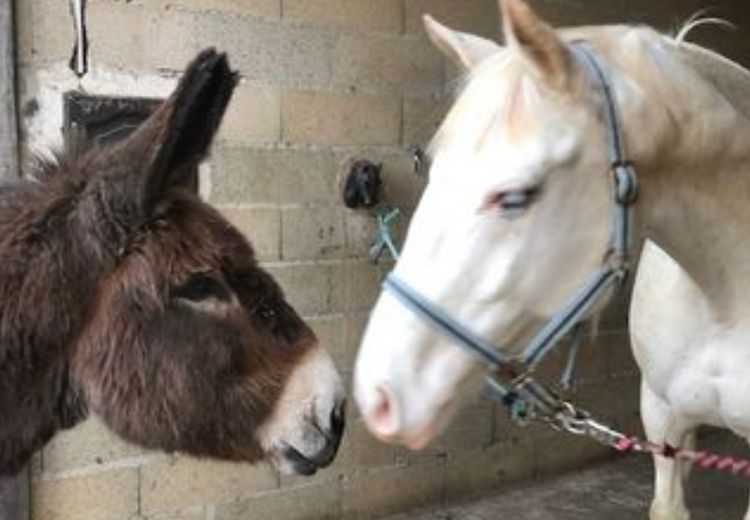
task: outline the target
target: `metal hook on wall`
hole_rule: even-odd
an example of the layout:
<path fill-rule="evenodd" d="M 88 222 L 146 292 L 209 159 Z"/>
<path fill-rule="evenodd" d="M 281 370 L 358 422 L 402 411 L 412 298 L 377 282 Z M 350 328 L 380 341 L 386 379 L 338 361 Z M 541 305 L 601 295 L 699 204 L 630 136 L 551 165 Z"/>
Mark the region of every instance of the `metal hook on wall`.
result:
<path fill-rule="evenodd" d="M 418 175 L 427 172 L 429 168 L 429 159 L 426 153 L 421 146 L 416 145 L 409 148 L 409 152 L 412 158 L 414 173 Z"/>
<path fill-rule="evenodd" d="M 392 227 L 400 216 L 400 211 L 397 207 L 379 212 L 375 215 L 378 226 L 378 233 L 374 244 L 370 250 L 370 258 L 373 263 L 377 264 L 381 256 L 387 249 L 393 260 L 398 260 L 399 256 L 399 252 L 394 243 Z"/>
<path fill-rule="evenodd" d="M 395 261 L 399 255 L 393 236 L 393 227 L 402 212 L 398 209 L 382 202 L 382 181 L 381 176 L 382 164 L 377 164 L 365 159 L 353 159 L 348 161 L 344 172 L 345 176 L 341 178 L 343 203 L 350 209 L 366 209 L 377 221 L 377 233 L 369 254 L 371 261 L 377 265 L 383 254 L 387 252 Z"/>
<path fill-rule="evenodd" d="M 74 22 L 75 38 L 73 52 L 69 65 L 75 74 L 80 78 L 88 72 L 88 41 L 86 23 L 86 0 L 70 0 L 70 12 Z"/>

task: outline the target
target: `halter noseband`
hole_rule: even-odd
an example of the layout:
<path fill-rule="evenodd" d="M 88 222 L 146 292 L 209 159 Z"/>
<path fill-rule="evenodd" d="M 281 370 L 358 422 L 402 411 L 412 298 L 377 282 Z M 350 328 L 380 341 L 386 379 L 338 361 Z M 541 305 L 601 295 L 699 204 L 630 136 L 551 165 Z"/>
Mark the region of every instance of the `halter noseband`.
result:
<path fill-rule="evenodd" d="M 601 95 L 601 112 L 605 126 L 608 161 L 613 180 L 613 196 L 612 231 L 610 241 L 610 255 L 600 267 L 561 309 L 554 314 L 531 340 L 518 356 L 509 356 L 495 345 L 482 338 L 393 274 L 386 276 L 383 286 L 405 306 L 444 335 L 469 351 L 488 365 L 488 381 L 490 390 L 515 412 L 522 411 L 513 415 L 526 415 L 529 409 L 535 409 L 545 415 L 557 413 L 562 402 L 545 386 L 534 381 L 530 375 L 564 335 L 574 329 L 611 287 L 619 285 L 625 280 L 630 269 L 628 256 L 631 244 L 630 222 L 632 205 L 635 201 L 637 192 L 636 173 L 632 163 L 626 159 L 622 128 L 613 92 L 605 71 L 584 42 L 577 42 L 570 48 L 583 66 L 595 88 Z"/>

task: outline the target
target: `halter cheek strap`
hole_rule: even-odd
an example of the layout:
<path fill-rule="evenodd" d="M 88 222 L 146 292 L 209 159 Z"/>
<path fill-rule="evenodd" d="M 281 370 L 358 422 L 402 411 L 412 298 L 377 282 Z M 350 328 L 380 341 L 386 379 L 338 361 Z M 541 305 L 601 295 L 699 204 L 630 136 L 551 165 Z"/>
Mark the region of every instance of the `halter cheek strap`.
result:
<path fill-rule="evenodd" d="M 578 42 L 571 47 L 572 52 L 577 56 L 588 76 L 601 96 L 602 104 L 601 111 L 606 131 L 606 148 L 611 171 L 613 175 L 615 208 L 613 221 L 612 252 L 619 257 L 626 257 L 629 251 L 631 243 L 629 208 L 635 203 L 637 196 L 637 176 L 632 161 L 628 160 L 626 154 L 622 126 L 617 106 L 612 88 L 603 69 L 587 46 L 585 42 Z"/>
<path fill-rule="evenodd" d="M 605 72 L 585 42 L 577 42 L 571 48 L 590 80 L 593 88 L 600 95 L 609 166 L 612 176 L 613 195 L 612 230 L 610 241 L 611 255 L 568 302 L 549 319 L 518 356 L 510 356 L 504 353 L 502 348 L 489 342 L 456 320 L 449 314 L 392 273 L 384 281 L 384 287 L 405 306 L 442 334 L 467 350 L 488 365 L 490 390 L 501 397 L 503 402 L 511 407 L 521 404 L 550 412 L 559 411 L 560 401 L 545 387 L 534 381 L 530 375 L 565 334 L 571 331 L 613 287 L 621 284 L 629 272 L 628 254 L 631 244 L 631 205 L 635 202 L 637 190 L 636 173 L 631 161 L 626 159 L 622 128 L 613 92 Z M 506 381 L 500 381 L 501 375 Z"/>

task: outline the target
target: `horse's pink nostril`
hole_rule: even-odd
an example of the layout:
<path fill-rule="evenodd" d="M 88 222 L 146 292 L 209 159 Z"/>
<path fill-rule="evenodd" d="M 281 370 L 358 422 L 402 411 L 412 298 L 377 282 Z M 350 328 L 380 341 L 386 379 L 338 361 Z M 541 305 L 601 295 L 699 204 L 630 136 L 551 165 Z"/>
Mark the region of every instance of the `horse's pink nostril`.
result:
<path fill-rule="evenodd" d="M 382 436 L 390 436 L 396 433 L 399 427 L 399 414 L 397 402 L 392 393 L 387 387 L 380 385 L 375 390 L 375 398 L 370 417 L 370 423 L 375 433 Z"/>

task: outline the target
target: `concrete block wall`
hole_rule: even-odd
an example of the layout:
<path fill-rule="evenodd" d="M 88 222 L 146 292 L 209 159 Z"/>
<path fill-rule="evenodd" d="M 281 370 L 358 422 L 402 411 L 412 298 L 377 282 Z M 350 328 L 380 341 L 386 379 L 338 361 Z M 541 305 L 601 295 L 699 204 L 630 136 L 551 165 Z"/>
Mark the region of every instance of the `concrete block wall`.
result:
<path fill-rule="evenodd" d="M 426 144 L 448 106 L 446 95 L 455 72 L 426 41 L 419 18 L 426 11 L 459 29 L 494 36 L 500 27 L 495 0 L 88 0 L 91 73 L 80 82 L 65 68 L 74 37 L 66 0 L 17 0 L 16 7 L 22 136 L 27 150 L 60 142 L 60 93 L 74 87 L 101 94 L 164 96 L 172 89 L 182 67 L 199 49 L 211 45 L 226 51 L 243 76 L 211 159 L 201 173 L 201 193 L 252 239 L 262 261 L 283 285 L 292 303 L 309 320 L 347 378 L 384 269 L 374 267 L 365 257 L 376 228 L 371 218 L 343 209 L 335 182 L 340 165 L 353 155 L 383 162 L 387 199 L 411 214 L 425 182 L 413 173 L 407 147 Z M 32 466 L 32 520 L 265 520 L 372 518 L 411 508 L 498 490 L 508 482 L 575 468 L 607 454 L 597 446 L 537 428 L 518 429 L 486 401 L 480 398 L 465 408 L 437 444 L 419 454 L 379 444 L 365 430 L 353 406 L 342 452 L 334 466 L 311 479 L 283 477 L 267 467 L 203 461 L 145 451 L 119 441 L 94 418 L 59 436 L 35 457 Z M 637 377 L 627 344 L 624 301 L 604 313 L 597 338 L 589 336 L 580 371 L 579 399 L 628 429 L 637 429 Z M 570 23 L 652 19 L 664 27 L 687 16 L 704 2 L 585 2 L 539 0 L 535 5 L 554 19 Z M 549 374 L 555 377 L 564 359 L 557 357 Z"/>

